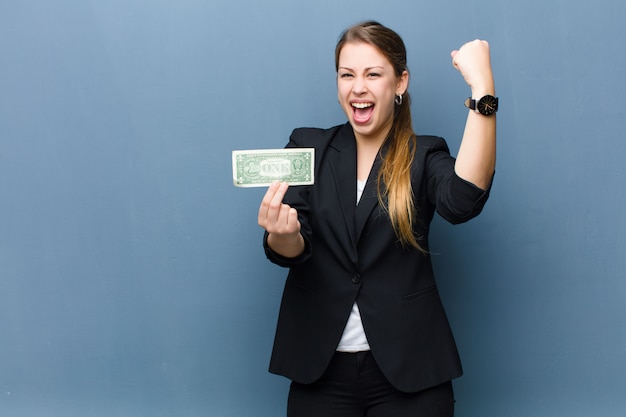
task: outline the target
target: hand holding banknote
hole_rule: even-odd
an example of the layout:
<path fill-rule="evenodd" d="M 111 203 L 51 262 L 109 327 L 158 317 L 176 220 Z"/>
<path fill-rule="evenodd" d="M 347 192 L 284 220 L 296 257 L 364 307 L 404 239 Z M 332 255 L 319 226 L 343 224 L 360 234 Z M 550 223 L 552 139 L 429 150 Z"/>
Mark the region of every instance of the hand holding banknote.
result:
<path fill-rule="evenodd" d="M 300 233 L 300 225 L 297 210 L 282 202 L 290 185 L 297 186 L 314 184 L 314 169 L 315 153 L 313 148 L 285 148 L 283 149 L 237 150 L 232 152 L 233 184 L 238 187 L 269 187 L 260 205 L 258 217 L 258 224 L 268 232 L 268 244 L 271 249 L 278 254 L 288 258 L 297 256 L 304 251 L 304 241 Z"/>
<path fill-rule="evenodd" d="M 271 249 L 277 253 L 285 257 L 294 257 L 300 254 L 304 249 L 304 241 L 300 233 L 300 226 L 297 210 L 282 202 L 289 185 L 284 182 L 274 182 L 268 189 L 261 203 L 258 216 L 258 224 L 266 230 L 269 234 L 268 239 L 268 243 Z"/>

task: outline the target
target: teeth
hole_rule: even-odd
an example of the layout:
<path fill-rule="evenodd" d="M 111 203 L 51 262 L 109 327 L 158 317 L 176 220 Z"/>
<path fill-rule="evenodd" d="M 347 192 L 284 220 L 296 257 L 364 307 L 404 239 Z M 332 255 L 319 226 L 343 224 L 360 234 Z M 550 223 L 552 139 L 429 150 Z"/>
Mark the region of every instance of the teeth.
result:
<path fill-rule="evenodd" d="M 352 105 L 353 107 L 361 109 L 370 107 L 374 104 L 370 103 L 352 103 Z"/>

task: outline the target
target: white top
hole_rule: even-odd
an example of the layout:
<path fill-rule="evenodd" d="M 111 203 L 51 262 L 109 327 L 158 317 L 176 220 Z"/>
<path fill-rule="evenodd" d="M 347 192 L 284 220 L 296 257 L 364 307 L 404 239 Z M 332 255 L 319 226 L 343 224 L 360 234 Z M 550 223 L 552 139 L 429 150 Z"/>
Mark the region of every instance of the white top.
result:
<path fill-rule="evenodd" d="M 359 309 L 356 301 L 353 306 L 341 339 L 336 350 L 342 352 L 353 352 L 366 351 L 370 349 L 362 323 Z M 357 180 L 357 205 L 362 195 L 366 182 Z"/>

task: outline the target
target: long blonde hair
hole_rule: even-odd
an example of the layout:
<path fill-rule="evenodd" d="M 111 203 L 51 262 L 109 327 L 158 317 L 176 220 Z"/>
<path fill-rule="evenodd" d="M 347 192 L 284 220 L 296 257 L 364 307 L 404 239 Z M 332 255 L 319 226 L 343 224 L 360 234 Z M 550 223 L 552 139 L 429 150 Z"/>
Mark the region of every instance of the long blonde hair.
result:
<path fill-rule="evenodd" d="M 416 221 L 416 209 L 414 205 L 410 171 L 415 152 L 416 142 L 416 136 L 413 130 L 410 108 L 411 100 L 407 91 L 402 97 L 401 104 L 396 105 L 393 123 L 386 147 L 387 151 L 384 157 L 377 181 L 378 197 L 380 204 L 387 212 L 396 235 L 402 245 L 409 245 L 423 251 L 413 231 L 413 227 Z M 403 41 L 397 33 L 375 21 L 366 21 L 353 26 L 345 30 L 336 45 L 335 54 L 336 69 L 338 69 L 339 57 L 342 47 L 349 42 L 363 42 L 371 45 L 378 49 L 391 63 L 398 77 L 408 70 L 406 62 L 406 49 Z"/>

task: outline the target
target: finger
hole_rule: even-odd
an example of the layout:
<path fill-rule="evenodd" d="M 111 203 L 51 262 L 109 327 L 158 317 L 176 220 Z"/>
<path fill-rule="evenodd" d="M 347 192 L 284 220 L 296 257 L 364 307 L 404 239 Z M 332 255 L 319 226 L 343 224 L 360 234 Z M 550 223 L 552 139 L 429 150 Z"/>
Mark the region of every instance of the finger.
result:
<path fill-rule="evenodd" d="M 288 218 L 288 224 L 289 228 L 294 228 L 292 229 L 295 233 L 300 231 L 300 223 L 298 219 L 298 214 L 296 209 L 292 208 L 289 209 Z"/>
<path fill-rule="evenodd" d="M 452 60 L 452 64 L 454 68 L 458 70 L 459 69 L 456 58 L 459 52 L 459 50 L 452 50 L 450 54 Z"/>
<path fill-rule="evenodd" d="M 297 210 L 293 208 L 286 204 L 282 204 L 279 215 L 276 222 L 275 226 L 278 233 L 290 234 L 294 233 L 299 232 L 300 228 L 300 224 L 298 220 L 297 214 Z"/>
<path fill-rule="evenodd" d="M 289 233 L 290 231 L 288 227 L 289 215 L 291 208 L 288 204 L 281 203 L 280 207 L 278 208 L 275 223 L 275 231 L 281 233 Z"/>
<path fill-rule="evenodd" d="M 269 204 L 269 203 L 273 198 L 280 186 L 280 182 L 276 181 L 275 180 L 268 188 L 263 198 L 262 203 Z"/>
<path fill-rule="evenodd" d="M 272 201 L 278 189 L 279 189 L 280 184 L 277 180 L 269 186 L 262 200 L 261 204 L 259 208 L 258 219 L 259 224 L 263 227 L 266 221 L 271 201 Z"/>
<path fill-rule="evenodd" d="M 278 189 L 276 193 L 275 198 L 277 198 L 281 201 L 282 201 L 289 187 L 288 183 L 286 182 L 280 182 L 279 185 Z"/>
<path fill-rule="evenodd" d="M 283 203 L 282 201 L 288 187 L 287 183 L 283 182 L 279 183 L 275 193 L 272 197 L 269 203 L 267 214 L 267 218 L 269 223 L 274 223 L 278 222 L 281 211 L 283 207 Z"/>
<path fill-rule="evenodd" d="M 277 186 L 276 190 L 270 201 L 270 207 L 275 208 L 279 208 L 282 203 L 283 199 L 288 188 L 288 184 L 285 182 L 281 182 L 277 184 Z"/>

